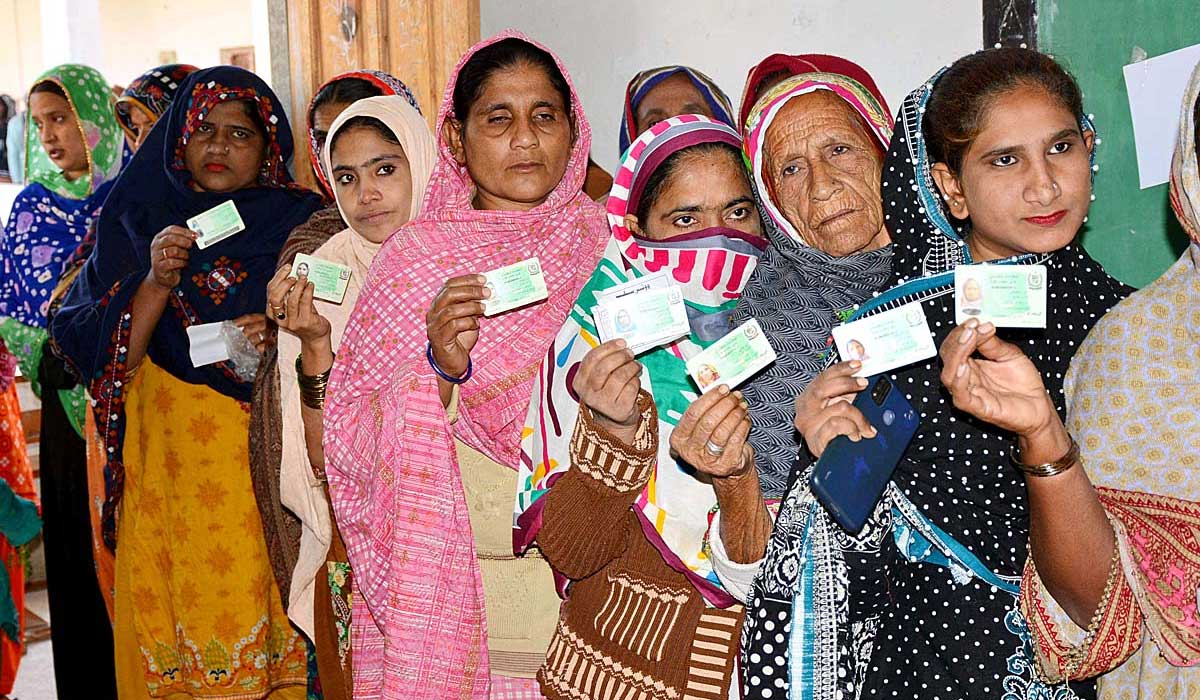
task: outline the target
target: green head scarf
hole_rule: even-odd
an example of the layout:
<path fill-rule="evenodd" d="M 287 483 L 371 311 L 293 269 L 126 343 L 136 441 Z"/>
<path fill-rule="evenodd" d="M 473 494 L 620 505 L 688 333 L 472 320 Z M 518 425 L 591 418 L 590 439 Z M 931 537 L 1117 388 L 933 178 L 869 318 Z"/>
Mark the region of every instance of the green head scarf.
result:
<path fill-rule="evenodd" d="M 26 120 L 25 149 L 26 182 L 38 182 L 57 194 L 74 199 L 82 199 L 93 193 L 99 185 L 116 177 L 120 170 L 124 139 L 113 108 L 114 99 L 107 82 L 96 69 L 76 64 L 64 64 L 46 71 L 34 82 L 34 86 L 48 82 L 58 85 L 65 93 L 77 120 L 88 154 L 89 175 L 68 181 L 60 169 L 51 161 L 42 145 L 27 113 Z"/>

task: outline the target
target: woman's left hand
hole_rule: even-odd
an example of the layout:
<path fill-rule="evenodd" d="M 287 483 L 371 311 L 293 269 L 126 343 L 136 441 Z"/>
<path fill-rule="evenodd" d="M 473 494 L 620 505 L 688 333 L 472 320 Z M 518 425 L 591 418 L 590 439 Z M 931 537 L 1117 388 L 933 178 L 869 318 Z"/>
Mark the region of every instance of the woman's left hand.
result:
<path fill-rule="evenodd" d="M 952 330 L 941 346 L 940 353 L 943 364 L 941 381 L 951 394 L 955 407 L 992 424 L 1021 436 L 1031 436 L 1061 423 L 1038 369 L 1020 348 L 997 337 L 992 323 L 981 324 L 975 319 L 971 319 Z"/>
<path fill-rule="evenodd" d="M 276 345 L 275 331 L 265 314 L 253 313 L 233 319 L 233 323 L 240 329 L 260 354 L 265 354 Z"/>
<path fill-rule="evenodd" d="M 716 478 L 738 477 L 746 473 L 754 466 L 753 453 L 747 441 L 751 426 L 746 402 L 738 392 L 731 392 L 727 386 L 721 385 L 700 397 L 690 405 L 671 434 L 670 443 L 672 451 L 695 469 Z"/>

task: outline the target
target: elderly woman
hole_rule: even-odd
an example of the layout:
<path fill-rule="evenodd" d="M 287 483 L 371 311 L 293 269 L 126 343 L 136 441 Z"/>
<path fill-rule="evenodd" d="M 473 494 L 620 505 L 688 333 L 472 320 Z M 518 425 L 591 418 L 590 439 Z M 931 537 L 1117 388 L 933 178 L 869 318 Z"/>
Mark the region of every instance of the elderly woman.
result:
<path fill-rule="evenodd" d="M 838 58 L 839 71 L 805 73 L 789 78 L 765 93 L 748 116 L 745 145 L 772 243 L 744 292 L 735 313 L 735 322 L 756 318 L 780 359 L 743 388 L 753 426 L 750 438 L 765 497 L 781 498 L 799 444 L 792 424 L 794 399 L 823 368 L 829 332 L 841 317 L 874 294 L 890 274 L 890 237 L 883 218 L 880 191 L 880 170 L 893 123 L 885 100 L 866 71 Z M 813 66 L 824 68 L 813 56 Z"/>

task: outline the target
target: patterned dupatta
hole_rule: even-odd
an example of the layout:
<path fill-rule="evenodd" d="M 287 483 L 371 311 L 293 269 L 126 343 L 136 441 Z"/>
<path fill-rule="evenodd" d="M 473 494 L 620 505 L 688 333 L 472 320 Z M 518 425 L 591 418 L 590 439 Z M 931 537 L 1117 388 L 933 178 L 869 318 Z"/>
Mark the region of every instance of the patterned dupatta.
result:
<path fill-rule="evenodd" d="M 1139 649 L 1153 657 L 1100 681 L 1123 688 L 1133 675 L 1145 697 L 1155 686 L 1177 690 L 1194 686 L 1195 666 L 1200 665 L 1200 621 L 1196 614 L 1196 592 L 1200 587 L 1200 419 L 1200 259 L 1200 166 L 1197 162 L 1196 124 L 1200 115 L 1200 67 L 1196 67 L 1184 97 L 1169 186 L 1170 204 L 1192 243 L 1164 275 L 1118 305 L 1094 327 L 1073 362 L 1064 383 L 1071 409 L 1067 427 L 1080 445 L 1082 462 L 1115 529 L 1122 576 L 1111 584 L 1087 638 L 1077 647 L 1071 624 L 1045 588 L 1030 559 L 1025 571 L 1021 602 L 1035 640 L 1040 668 L 1048 677 L 1086 678 L 1114 670 Z"/>
<path fill-rule="evenodd" d="M 202 250 L 192 248 L 189 261 L 151 337 L 146 355 L 157 365 L 185 382 L 203 385 L 240 401 L 249 402 L 252 383 L 240 380 L 227 362 L 194 367 L 189 355 L 188 326 L 233 319 L 248 313 L 261 313 L 265 307 L 266 285 L 274 271 L 276 258 L 290 231 L 320 206 L 318 196 L 295 185 L 285 165 L 292 153 L 290 130 L 281 104 L 267 85 L 251 72 L 227 66 L 197 71 L 181 87 L 182 98 L 174 101 L 131 161 L 110 196 L 99 221 L 96 246 L 53 319 L 51 331 L 59 349 L 93 398 L 98 431 L 107 449 L 106 496 L 102 521 L 105 544 L 115 550 L 117 509 L 123 489 L 124 389 L 130 368 L 125 355 L 131 324 L 131 301 L 150 268 L 150 247 L 154 236 L 168 225 L 185 225 L 189 218 L 226 201 L 234 201 L 247 230 Z M 214 106 L 230 100 L 249 100 L 256 106 L 265 128 L 266 155 L 256 184 L 231 193 L 196 192 L 191 186 L 191 178 L 182 161 L 187 141 Z"/>
<path fill-rule="evenodd" d="M 580 405 L 570 384 L 584 356 L 599 343 L 591 313 L 598 292 L 656 271 L 667 271 L 682 288 L 693 330 L 692 335 L 639 356 L 646 369 L 659 416 L 659 457 L 652 477 L 634 505 L 645 533 L 670 566 L 683 573 L 712 604 L 726 608 L 734 602 L 713 572 L 705 540 L 717 502 L 711 485 L 700 481 L 670 454 L 669 434 L 697 393 L 686 372 L 684 361 L 729 331 L 732 310 L 767 241 L 728 229 L 697 236 L 684 235 L 667 241 L 652 241 L 635 235 L 625 226 L 624 215 L 636 211 L 642 188 L 656 168 L 672 154 L 700 143 L 724 143 L 740 149 L 741 140 L 732 128 L 699 115 L 684 115 L 659 122 L 635 140 L 618 170 L 607 207 L 612 236 L 602 258 L 542 362 L 534 383 L 533 399 L 522 434 L 514 533 L 516 551 L 523 552 L 532 542 L 541 526 L 542 496 L 570 466 L 570 441 Z"/>
<path fill-rule="evenodd" d="M 663 81 L 677 74 L 684 74 L 700 93 L 711 111 L 716 121 L 735 127 L 733 120 L 734 113 L 729 98 L 710 77 L 693 68 L 677 64 L 644 70 L 635 75 L 627 85 L 623 116 L 620 124 L 619 139 L 620 156 L 624 156 L 634 138 L 638 134 L 636 114 L 640 102 L 651 90 Z"/>
<path fill-rule="evenodd" d="M 112 108 L 112 99 L 107 82 L 99 72 L 87 66 L 68 64 L 51 69 L 38 78 L 33 85 L 51 82 L 63 90 L 75 115 L 87 150 L 89 174 L 68 181 L 44 150 L 27 112 L 24 143 L 27 185 L 14 202 L 0 242 L 0 334 L 18 358 L 22 374 L 32 381 L 35 392 L 40 396 L 39 367 L 46 338 L 47 317 L 55 288 L 74 251 L 80 246 L 97 218 L 122 164 L 124 142 Z M 85 408 L 82 391 L 62 389 L 58 392 L 70 421 L 81 434 Z"/>
<path fill-rule="evenodd" d="M 335 511 L 354 571 L 353 645 L 356 699 L 488 698 L 490 678 L 484 603 L 472 532 L 455 451 L 456 440 L 513 469 L 519 464 L 521 431 L 539 364 L 599 259 L 609 234 L 602 210 L 582 192 L 592 133 L 572 85 L 570 108 L 576 133 L 565 175 L 543 204 L 525 212 L 473 209 L 474 184 L 442 138 L 420 216 L 394 234 L 379 252 L 347 326 L 332 373 L 325 411 L 327 473 Z M 473 377 L 458 388 L 458 420 L 451 424 L 439 397 L 437 379 L 426 358 L 426 310 L 446 279 L 459 275 L 485 272 L 535 255 L 539 256 L 551 295 L 545 302 L 479 321 L 479 341 L 472 351 Z M 435 135 L 452 115 L 455 80 L 465 64 L 479 49 L 509 38 L 544 47 L 511 30 L 476 45 L 463 56 L 444 92 Z M 556 57 L 559 69 L 570 87 L 569 73 Z"/>
<path fill-rule="evenodd" d="M 379 90 L 381 96 L 400 95 L 420 113 L 420 109 L 415 98 L 408 87 L 400 80 L 385 72 L 373 70 L 353 70 L 335 76 L 324 83 L 314 93 L 314 97 L 328 86 L 345 79 L 357 79 L 370 83 Z M 321 157 L 321 151 L 314 132 L 315 104 L 310 104 L 306 117 L 310 160 L 312 168 L 322 192 L 327 201 L 332 201 L 334 196 L 327 171 Z"/>
<path fill-rule="evenodd" d="M 763 150 L 768 130 L 778 113 L 790 100 L 817 90 L 831 91 L 852 107 L 882 152 L 891 138 L 893 123 L 882 96 L 855 78 L 835 73 L 807 73 L 785 80 L 765 93 L 750 112 L 745 133 L 745 147 L 771 244 L 743 293 L 735 313 L 736 320 L 757 319 L 780 358 L 741 388 L 750 405 L 751 435 L 759 478 L 765 496 L 770 499 L 782 498 L 799 445 L 793 424 L 794 400 L 825 365 L 832 327 L 881 288 L 891 271 L 891 246 L 837 258 L 806 244 L 769 196 L 763 172 Z"/>
<path fill-rule="evenodd" d="M 115 112 L 120 128 L 131 138 L 136 138 L 128 110 L 139 109 L 154 122 L 161 118 L 175 97 L 180 87 L 187 77 L 199 69 L 195 66 L 184 64 L 168 64 L 151 69 L 130 82 L 116 101 Z"/>

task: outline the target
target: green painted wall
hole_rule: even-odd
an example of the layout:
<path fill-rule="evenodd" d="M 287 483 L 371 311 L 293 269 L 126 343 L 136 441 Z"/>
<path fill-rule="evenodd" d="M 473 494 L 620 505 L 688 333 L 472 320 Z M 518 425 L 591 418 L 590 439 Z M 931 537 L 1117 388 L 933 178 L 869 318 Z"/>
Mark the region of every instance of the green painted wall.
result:
<path fill-rule="evenodd" d="M 1187 241 L 1170 208 L 1166 184 L 1140 191 L 1130 111 L 1121 67 L 1129 63 L 1135 46 L 1140 46 L 1152 57 L 1200 42 L 1200 5 L 1193 0 L 1038 0 L 1038 48 L 1057 57 L 1075 76 L 1083 89 L 1085 109 L 1094 115 L 1101 140 L 1097 153 L 1096 195 L 1083 236 L 1084 246 L 1116 277 L 1134 286 L 1143 286 L 1161 274 L 1180 255 Z"/>

